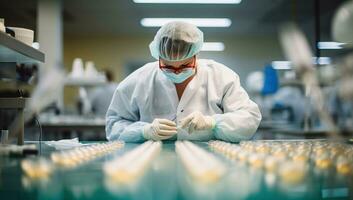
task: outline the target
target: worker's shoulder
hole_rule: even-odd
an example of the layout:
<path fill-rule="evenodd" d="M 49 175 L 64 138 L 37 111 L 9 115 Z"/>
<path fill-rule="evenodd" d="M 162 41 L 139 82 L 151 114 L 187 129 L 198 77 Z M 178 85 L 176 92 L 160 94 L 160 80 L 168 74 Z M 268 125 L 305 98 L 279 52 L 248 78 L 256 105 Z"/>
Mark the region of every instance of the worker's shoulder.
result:
<path fill-rule="evenodd" d="M 238 74 L 230 68 L 223 64 L 215 61 L 211 59 L 200 59 L 199 62 L 206 70 L 209 75 L 217 77 L 228 78 L 238 78 Z"/>
<path fill-rule="evenodd" d="M 157 62 L 150 62 L 148 63 L 147 63 L 130 74 L 126 79 L 131 79 L 138 78 L 139 80 L 145 78 L 147 74 L 154 73 L 155 69 L 156 71 Z"/>
<path fill-rule="evenodd" d="M 151 62 L 144 65 L 133 72 L 129 75 L 120 83 L 118 88 L 123 89 L 131 89 L 140 83 L 144 83 L 151 73 L 155 73 L 154 72 L 156 68 L 156 62 Z"/>

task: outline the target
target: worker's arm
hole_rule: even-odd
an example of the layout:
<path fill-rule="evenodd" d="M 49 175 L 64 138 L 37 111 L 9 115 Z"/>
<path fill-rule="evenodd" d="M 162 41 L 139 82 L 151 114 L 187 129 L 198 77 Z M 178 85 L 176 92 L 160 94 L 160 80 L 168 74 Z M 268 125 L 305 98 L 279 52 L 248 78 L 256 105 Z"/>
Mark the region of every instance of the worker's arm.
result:
<path fill-rule="evenodd" d="M 123 91 L 118 88 L 115 92 L 111 103 L 108 109 L 106 116 L 106 136 L 109 141 L 116 140 L 122 140 L 126 142 L 141 142 L 146 141 L 142 135 L 144 126 L 148 124 L 147 122 L 143 122 L 139 121 L 138 108 L 134 108 L 134 104 L 132 99 L 130 99 L 125 96 Z"/>
<path fill-rule="evenodd" d="M 253 136 L 257 129 L 262 117 L 260 111 L 258 107 L 249 97 L 245 90 L 241 87 L 238 75 L 234 73 L 231 79 L 232 81 L 225 86 L 224 91 L 224 95 L 222 101 L 222 103 L 224 114 L 218 114 L 211 116 L 215 121 L 215 126 L 213 130 L 215 137 L 219 139 L 227 141 L 236 142 L 243 140 L 249 139 Z"/>

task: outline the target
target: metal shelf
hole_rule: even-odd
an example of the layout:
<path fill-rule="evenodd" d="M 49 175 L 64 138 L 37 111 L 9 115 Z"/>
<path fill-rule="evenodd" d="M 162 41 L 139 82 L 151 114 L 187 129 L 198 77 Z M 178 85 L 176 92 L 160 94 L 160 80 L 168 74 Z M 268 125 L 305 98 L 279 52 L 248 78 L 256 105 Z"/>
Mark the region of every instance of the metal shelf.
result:
<path fill-rule="evenodd" d="M 28 102 L 28 98 L 16 97 L 12 98 L 0 98 L 0 109 L 11 109 L 16 110 L 16 117 L 14 121 L 16 125 L 16 127 L 12 127 L 12 125 L 10 125 L 9 129 L 10 134 L 12 137 L 17 136 L 17 144 L 19 145 L 23 145 L 24 141 L 24 110 L 26 103 L 27 100 Z"/>
<path fill-rule="evenodd" d="M 0 31 L 0 62 L 10 62 L 27 63 L 31 63 L 44 62 L 45 60 L 45 54 L 38 50 L 20 41 L 19 41 L 12 37 Z"/>
<path fill-rule="evenodd" d="M 83 78 L 76 78 L 68 77 L 67 79 L 66 77 L 65 84 L 67 86 L 85 86 L 89 87 L 89 86 L 93 87 L 94 86 L 98 86 L 103 85 L 107 83 L 107 81 L 103 79 Z"/>
<path fill-rule="evenodd" d="M 23 108 L 25 107 L 25 103 L 28 98 L 16 97 L 9 97 L 7 98 L 0 98 L 0 108 L 13 109 Z"/>
<path fill-rule="evenodd" d="M 16 63 L 36 63 L 45 61 L 45 57 L 44 53 L 0 31 L 0 67 L 7 67 L 12 65 L 15 67 Z M 24 142 L 24 110 L 26 98 L 17 97 L 19 98 L 0 98 L 0 109 L 12 109 L 16 110 L 16 116 L 15 123 L 16 127 L 9 127 L 11 136 L 17 136 L 17 144 L 21 146 Z"/>

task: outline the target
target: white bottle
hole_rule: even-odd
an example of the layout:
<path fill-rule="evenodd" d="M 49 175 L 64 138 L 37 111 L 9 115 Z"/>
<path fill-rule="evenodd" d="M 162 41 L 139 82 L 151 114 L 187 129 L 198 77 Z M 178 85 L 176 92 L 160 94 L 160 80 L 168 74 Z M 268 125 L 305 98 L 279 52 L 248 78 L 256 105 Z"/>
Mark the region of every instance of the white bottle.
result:
<path fill-rule="evenodd" d="M 4 23 L 4 19 L 2 18 L 0 18 L 0 31 L 5 32 L 6 32 L 5 26 Z"/>

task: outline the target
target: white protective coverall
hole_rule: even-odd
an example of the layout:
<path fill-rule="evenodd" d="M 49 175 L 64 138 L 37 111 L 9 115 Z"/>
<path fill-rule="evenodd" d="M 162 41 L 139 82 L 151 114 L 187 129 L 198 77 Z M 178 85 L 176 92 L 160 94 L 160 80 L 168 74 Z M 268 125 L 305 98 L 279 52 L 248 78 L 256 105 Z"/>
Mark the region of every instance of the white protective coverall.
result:
<path fill-rule="evenodd" d="M 261 114 L 257 105 L 249 99 L 248 95 L 245 90 L 241 87 L 238 75 L 233 71 L 227 67 L 212 60 L 197 59 L 197 72 L 191 81 L 187 86 L 179 102 L 175 85 L 167 78 L 159 68 L 158 62 L 148 63 L 131 74 L 119 84 L 114 94 L 106 116 L 106 135 L 108 140 L 122 140 L 126 142 L 141 142 L 145 141 L 143 134 L 143 127 L 157 118 L 162 118 L 171 120 L 177 123 L 194 111 L 199 111 L 204 115 L 212 116 L 215 119 L 216 125 L 214 129 L 205 131 L 197 131 L 190 134 L 183 129 L 178 129 L 178 134 L 170 140 L 188 140 L 205 141 L 216 139 L 233 142 L 250 139 L 254 134 L 261 120 Z"/>

